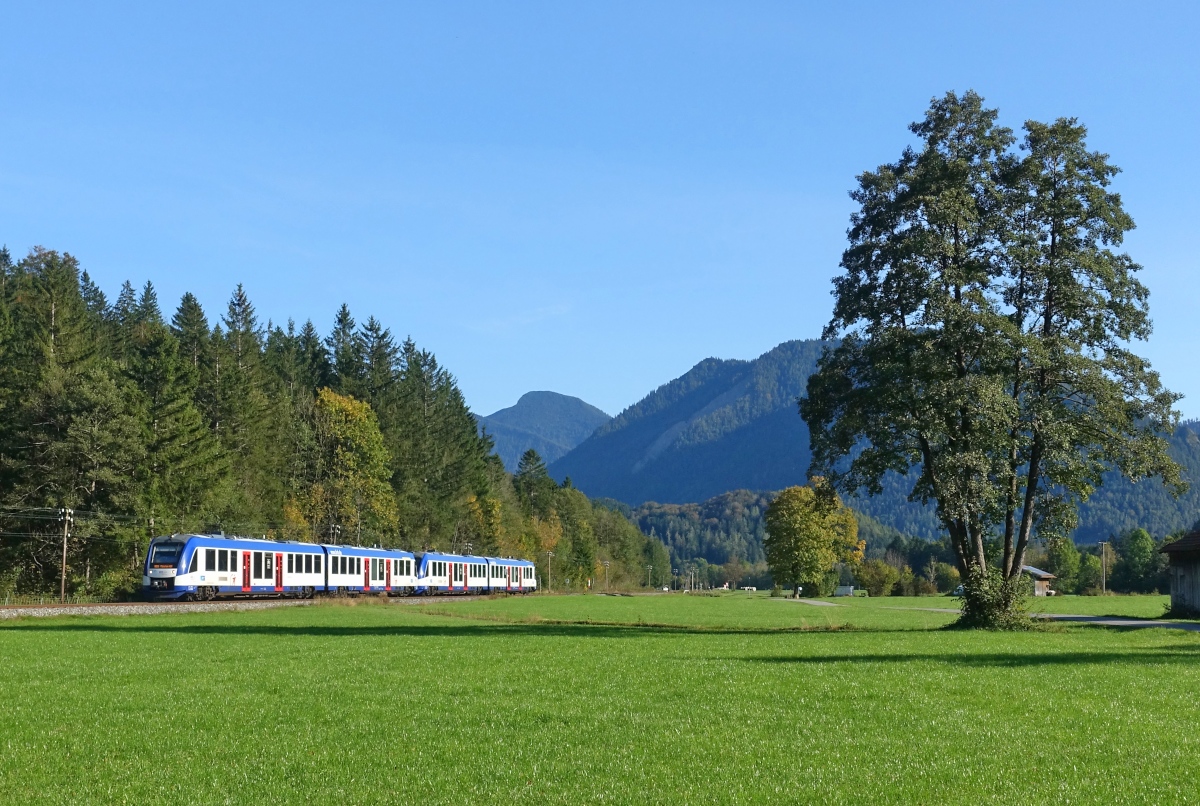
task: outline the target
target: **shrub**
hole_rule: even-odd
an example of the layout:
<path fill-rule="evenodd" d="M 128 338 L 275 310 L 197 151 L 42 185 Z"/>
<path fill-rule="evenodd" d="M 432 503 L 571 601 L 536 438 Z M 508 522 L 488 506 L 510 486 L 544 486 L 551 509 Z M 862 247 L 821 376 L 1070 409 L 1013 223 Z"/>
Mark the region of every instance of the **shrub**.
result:
<path fill-rule="evenodd" d="M 879 559 L 872 559 L 862 563 L 856 573 L 856 577 L 860 586 L 868 591 L 869 595 L 875 597 L 881 596 L 891 591 L 899 578 L 899 571 L 890 565 Z"/>
<path fill-rule="evenodd" d="M 923 577 L 918 577 L 914 579 L 913 588 L 913 593 L 918 596 L 933 595 L 937 594 L 938 590 L 935 584 L 929 580 Z"/>
<path fill-rule="evenodd" d="M 934 577 L 937 590 L 944 593 L 951 592 L 960 584 L 961 580 L 960 574 L 957 568 L 948 563 L 942 562 L 938 562 L 935 566 L 935 570 Z"/>

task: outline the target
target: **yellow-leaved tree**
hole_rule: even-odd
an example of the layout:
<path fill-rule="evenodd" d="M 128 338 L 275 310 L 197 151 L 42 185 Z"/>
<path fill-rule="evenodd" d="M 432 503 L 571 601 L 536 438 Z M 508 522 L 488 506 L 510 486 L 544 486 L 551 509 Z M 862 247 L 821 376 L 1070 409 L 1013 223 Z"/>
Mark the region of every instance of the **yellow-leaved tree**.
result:
<path fill-rule="evenodd" d="M 355 544 L 392 544 L 398 525 L 396 501 L 390 482 L 389 457 L 375 414 L 369 404 L 324 388 L 318 393 L 313 412 L 313 421 L 316 450 L 312 481 L 302 496 L 303 519 L 332 539 Z"/>
<path fill-rule="evenodd" d="M 856 565 L 862 559 L 865 542 L 858 539 L 858 525 L 854 514 L 818 477 L 807 487 L 793 486 L 782 491 L 769 506 L 764 517 L 766 531 L 764 547 L 772 575 L 776 582 L 790 586 L 798 584 L 815 593 L 819 591 L 825 576 L 838 561 Z"/>

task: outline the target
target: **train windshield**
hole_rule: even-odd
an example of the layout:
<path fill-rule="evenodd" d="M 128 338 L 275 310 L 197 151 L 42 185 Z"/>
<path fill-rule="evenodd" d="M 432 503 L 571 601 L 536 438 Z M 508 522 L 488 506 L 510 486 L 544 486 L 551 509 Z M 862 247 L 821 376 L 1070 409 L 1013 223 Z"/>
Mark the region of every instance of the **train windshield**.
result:
<path fill-rule="evenodd" d="M 174 566 L 178 564 L 183 550 L 183 544 L 178 542 L 165 542 L 157 544 L 152 548 L 150 562 L 151 566 Z"/>

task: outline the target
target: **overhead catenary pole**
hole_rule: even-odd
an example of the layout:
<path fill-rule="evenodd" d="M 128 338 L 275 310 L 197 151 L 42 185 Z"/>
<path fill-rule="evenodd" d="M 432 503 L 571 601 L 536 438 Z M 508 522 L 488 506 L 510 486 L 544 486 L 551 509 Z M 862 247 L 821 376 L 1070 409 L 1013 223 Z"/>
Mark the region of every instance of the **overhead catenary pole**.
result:
<path fill-rule="evenodd" d="M 605 589 L 607 592 L 609 588 L 608 575 L 608 570 L 610 565 L 610 561 L 603 561 L 602 566 L 603 564 L 605 575 Z"/>
<path fill-rule="evenodd" d="M 649 588 L 651 585 L 651 574 L 653 567 L 652 565 L 648 565 L 647 568 L 648 577 L 647 578 L 647 587 Z"/>
<path fill-rule="evenodd" d="M 68 542 L 73 511 L 70 509 L 64 508 L 60 510 L 60 514 L 63 524 L 63 534 L 61 568 L 60 591 L 60 603 L 65 603 L 66 570 Z"/>
<path fill-rule="evenodd" d="M 551 558 L 556 555 L 550 550 L 546 551 L 547 557 L 547 591 L 552 590 L 551 577 Z"/>
<path fill-rule="evenodd" d="M 1100 541 L 1099 544 L 1101 549 L 1102 571 L 1102 594 L 1106 594 L 1106 558 L 1108 541 Z"/>

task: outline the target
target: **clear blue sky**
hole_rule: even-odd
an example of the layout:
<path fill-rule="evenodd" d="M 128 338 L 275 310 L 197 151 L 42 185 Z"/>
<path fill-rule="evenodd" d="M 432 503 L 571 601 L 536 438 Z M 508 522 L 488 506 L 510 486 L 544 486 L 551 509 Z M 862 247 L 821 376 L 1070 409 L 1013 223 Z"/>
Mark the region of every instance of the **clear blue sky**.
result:
<path fill-rule="evenodd" d="M 18 256 L 35 244 L 74 253 L 112 298 L 123 280 L 155 283 L 167 315 L 190 289 L 215 320 L 236 284 L 243 281 L 263 320 L 311 319 L 325 332 L 342 301 L 361 320 L 374 313 L 401 338 L 410 334 L 456 374 L 472 408 L 484 414 L 511 404 L 525 391 L 547 389 L 578 396 L 614 414 L 707 356 L 750 359 L 786 339 L 817 337 L 830 312 L 829 279 L 838 270 L 855 174 L 897 157 L 931 96 L 950 90 L 978 89 L 1013 128 L 1028 118 L 1079 117 L 1091 128 L 1091 144 L 1124 168 L 1117 184 L 1139 226 L 1126 247 L 1144 267 L 1157 331 L 1143 351 L 1184 399 L 1183 413 L 1200 417 L 1200 378 L 1195 369 L 1200 282 L 1195 242 L 1200 210 L 1200 4 L 1192 3 L 586 3 L 227 3 L 65 4 L 7 2 L 0 53 L 0 241 Z"/>

